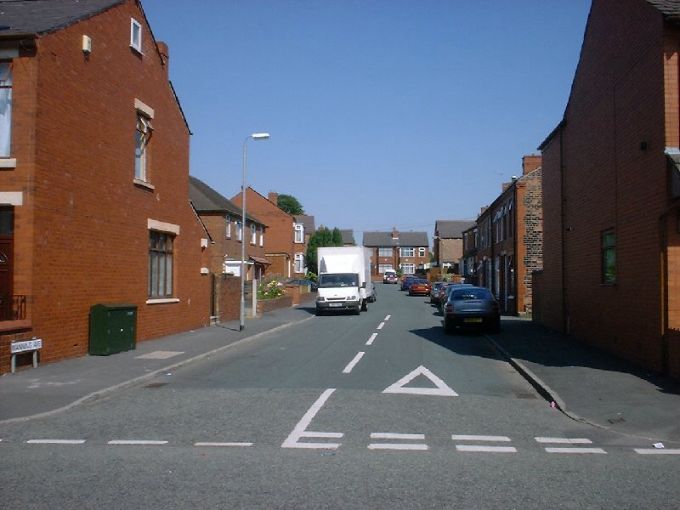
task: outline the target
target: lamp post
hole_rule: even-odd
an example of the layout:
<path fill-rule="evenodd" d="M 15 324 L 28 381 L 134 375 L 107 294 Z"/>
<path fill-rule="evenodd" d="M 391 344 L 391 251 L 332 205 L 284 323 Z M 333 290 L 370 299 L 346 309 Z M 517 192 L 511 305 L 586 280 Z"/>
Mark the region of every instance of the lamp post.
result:
<path fill-rule="evenodd" d="M 265 140 L 270 138 L 269 133 L 253 133 L 244 139 L 243 148 L 242 190 L 242 211 L 241 234 L 240 288 L 240 324 L 239 331 L 245 330 L 245 297 L 244 293 L 245 279 L 245 268 L 246 224 L 246 180 L 247 158 L 247 142 L 250 140 Z"/>

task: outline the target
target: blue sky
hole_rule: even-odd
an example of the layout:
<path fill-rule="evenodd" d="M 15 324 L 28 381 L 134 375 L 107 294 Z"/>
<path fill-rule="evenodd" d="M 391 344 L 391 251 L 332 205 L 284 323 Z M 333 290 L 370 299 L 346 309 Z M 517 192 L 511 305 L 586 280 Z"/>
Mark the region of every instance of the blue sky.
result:
<path fill-rule="evenodd" d="M 521 173 L 521 156 L 537 152 L 537 147 L 562 118 L 578 58 L 589 8 L 590 0 L 314 0 L 142 0 L 155 37 L 170 44 L 170 75 L 193 133 L 191 144 L 191 173 L 229 198 L 240 191 L 243 141 L 251 132 L 270 131 L 269 141 L 248 142 L 248 184 L 264 195 L 271 191 L 295 195 L 318 225 L 353 229 L 358 242 L 363 231 L 392 229 L 426 231 L 431 237 L 436 219 L 475 219 L 480 209 L 498 197 L 502 183 Z"/>

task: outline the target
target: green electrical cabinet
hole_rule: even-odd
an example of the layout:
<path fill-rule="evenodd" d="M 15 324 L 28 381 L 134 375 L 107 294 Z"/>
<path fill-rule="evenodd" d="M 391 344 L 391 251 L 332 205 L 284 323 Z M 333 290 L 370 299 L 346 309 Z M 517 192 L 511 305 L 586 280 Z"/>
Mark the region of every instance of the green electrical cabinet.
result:
<path fill-rule="evenodd" d="M 90 322 L 89 355 L 108 355 L 124 351 L 135 349 L 136 345 L 136 327 L 137 309 L 136 305 L 124 304 L 98 304 L 91 307 L 90 312 Z"/>

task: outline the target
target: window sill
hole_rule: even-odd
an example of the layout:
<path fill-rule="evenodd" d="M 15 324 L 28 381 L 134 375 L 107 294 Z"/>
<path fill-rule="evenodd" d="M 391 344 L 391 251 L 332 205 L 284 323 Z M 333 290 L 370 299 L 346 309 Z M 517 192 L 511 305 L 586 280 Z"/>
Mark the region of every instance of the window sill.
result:
<path fill-rule="evenodd" d="M 135 178 L 134 180 L 133 178 L 133 183 L 137 186 L 144 188 L 145 188 L 151 191 L 155 190 L 155 187 L 151 184 L 145 181 Z"/>
<path fill-rule="evenodd" d="M 179 303 L 181 299 L 175 298 L 154 298 L 152 299 L 148 299 L 146 302 L 147 305 L 166 304 Z"/>
<path fill-rule="evenodd" d="M 0 169 L 15 169 L 16 167 L 16 159 L 14 158 L 0 158 Z"/>

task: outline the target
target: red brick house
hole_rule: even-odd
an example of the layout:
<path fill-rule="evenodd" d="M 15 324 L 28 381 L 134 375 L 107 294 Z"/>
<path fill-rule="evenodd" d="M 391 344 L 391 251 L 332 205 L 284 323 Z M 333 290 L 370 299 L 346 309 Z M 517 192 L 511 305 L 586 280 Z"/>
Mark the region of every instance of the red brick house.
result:
<path fill-rule="evenodd" d="M 308 268 L 306 262 L 306 254 L 310 239 L 316 230 L 314 216 L 308 215 L 295 215 L 294 234 L 294 248 L 295 252 L 293 258 L 293 271 L 296 277 L 301 278 L 307 273 Z"/>
<path fill-rule="evenodd" d="M 0 35 L 0 266 L 0 373 L 9 369 L 10 341 L 35 337 L 42 339 L 41 362 L 51 362 L 88 353 L 89 307 L 99 303 L 127 303 L 137 306 L 137 341 L 199 327 L 209 323 L 209 279 L 201 273 L 203 232 L 188 201 L 189 129 L 168 77 L 168 49 L 154 39 L 140 4 L 133 0 L 76 2 L 69 0 L 55 0 L 48 2 L 3 2 Z"/>
<path fill-rule="evenodd" d="M 251 213 L 267 225 L 267 241 L 265 247 L 265 256 L 270 264 L 268 273 L 286 278 L 292 277 L 293 271 L 293 264 L 296 253 L 304 253 L 304 230 L 296 243 L 295 236 L 295 226 L 297 222 L 293 216 L 285 212 L 276 205 L 278 196 L 276 193 L 270 193 L 267 198 L 259 193 L 249 186 L 246 190 L 246 211 Z M 238 193 L 230 200 L 240 208 L 242 203 L 242 194 Z"/>
<path fill-rule="evenodd" d="M 466 280 L 489 288 L 497 298 L 503 313 L 512 315 L 532 313 L 532 273 L 542 267 L 542 229 L 541 156 L 529 155 L 522 158 L 523 175 L 502 186 L 503 190 L 491 205 L 482 209 L 475 226 L 463 232 L 463 255 L 461 259 L 462 273 Z"/>
<path fill-rule="evenodd" d="M 441 268 L 442 272 L 449 272 L 459 274 L 459 265 L 463 252 L 463 242 L 462 235 L 464 231 L 474 225 L 474 221 L 460 220 L 436 220 L 435 225 L 433 248 L 434 259 L 437 267 Z"/>
<path fill-rule="evenodd" d="M 540 146 L 543 154 L 544 272 L 537 274 L 535 317 L 542 323 L 653 370 L 680 377 L 680 117 L 679 113 L 680 35 L 680 3 L 660 0 L 593 0 L 580 56 L 563 120 Z"/>
<path fill-rule="evenodd" d="M 213 299 L 211 316 L 219 321 L 239 318 L 240 294 L 239 288 L 240 280 L 242 242 L 245 237 L 245 281 L 259 280 L 264 276 L 270 263 L 265 256 L 265 241 L 266 225 L 246 211 L 246 227 L 244 233 L 241 228 L 243 211 L 232 202 L 199 179 L 191 176 L 189 190 L 191 202 L 199 217 L 208 235 L 208 242 L 205 251 L 206 265 L 209 271 L 213 287 L 212 292 Z"/>
<path fill-rule="evenodd" d="M 429 267 L 430 259 L 429 242 L 427 232 L 400 232 L 395 229 L 390 232 L 363 232 L 363 246 L 372 250 L 372 260 L 375 261 L 372 270 L 373 278 L 380 281 L 385 270 L 389 268 L 400 270 L 405 274 L 414 274 L 418 271 L 423 271 Z"/>

